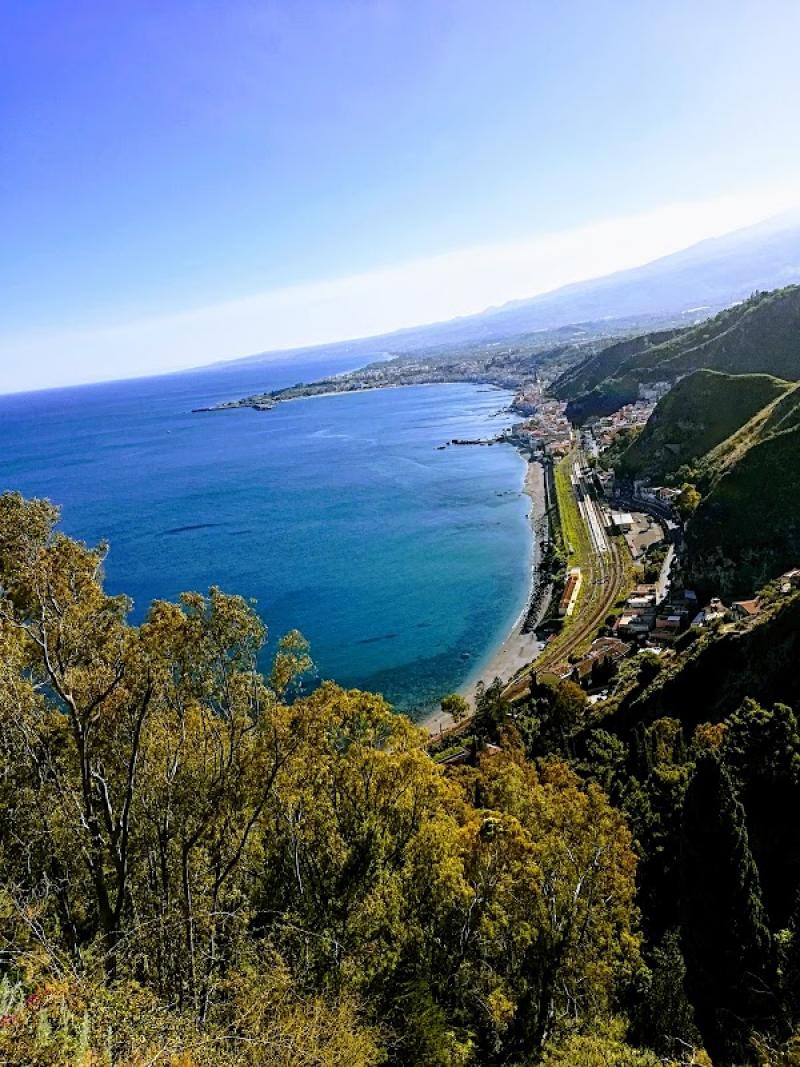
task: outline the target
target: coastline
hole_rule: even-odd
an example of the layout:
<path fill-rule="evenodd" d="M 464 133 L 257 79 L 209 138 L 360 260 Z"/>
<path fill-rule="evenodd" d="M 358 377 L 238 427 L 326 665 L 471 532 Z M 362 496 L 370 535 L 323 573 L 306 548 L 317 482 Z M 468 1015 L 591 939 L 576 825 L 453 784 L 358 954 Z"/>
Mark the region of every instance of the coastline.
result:
<path fill-rule="evenodd" d="M 262 402 L 249 397 L 234 401 L 224 401 L 216 404 L 191 409 L 192 414 L 222 413 L 230 411 L 253 410 L 260 412 L 267 412 L 282 404 L 293 402 L 374 392 L 379 391 L 399 389 L 436 387 L 446 385 L 472 385 L 480 389 L 504 391 L 514 396 L 514 389 L 509 386 L 488 381 L 471 381 L 454 378 L 440 381 L 379 383 L 347 389 L 333 389 L 310 393 L 301 393 L 291 396 L 272 396 L 266 393 Z M 354 372 L 342 371 L 342 376 Z M 513 413 L 513 406 L 509 405 L 508 411 Z"/>
<path fill-rule="evenodd" d="M 536 658 L 542 647 L 533 630 L 542 612 L 538 580 L 543 537 L 546 533 L 547 497 L 544 466 L 538 461 L 528 459 L 524 479 L 523 491 L 531 500 L 530 521 L 534 538 L 528 593 L 524 608 L 505 637 L 489 654 L 487 660 L 473 672 L 458 691 L 467 701 L 473 712 L 479 684 L 489 685 L 496 677 L 505 682 Z M 452 717 L 438 709 L 420 721 L 419 725 L 434 735 L 453 725 Z"/>

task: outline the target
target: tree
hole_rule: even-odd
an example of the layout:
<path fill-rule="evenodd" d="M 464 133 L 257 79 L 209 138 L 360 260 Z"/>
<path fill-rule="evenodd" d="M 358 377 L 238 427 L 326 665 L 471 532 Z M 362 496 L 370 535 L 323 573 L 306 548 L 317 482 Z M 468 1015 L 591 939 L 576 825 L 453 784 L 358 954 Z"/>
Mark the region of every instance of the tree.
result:
<path fill-rule="evenodd" d="M 743 810 L 726 769 L 714 755 L 700 756 L 686 795 L 683 818 L 681 856 L 682 947 L 687 969 L 687 989 L 694 1005 L 698 1027 L 712 1056 L 726 1062 L 741 1059 L 751 1030 L 768 1030 L 775 1009 L 773 948 L 762 904 L 758 873 L 750 851 Z"/>
<path fill-rule="evenodd" d="M 103 548 L 91 549 L 54 532 L 56 509 L 11 495 L 0 498 L 0 643 L 6 655 L 0 677 L 0 744 L 11 774 L 4 784 L 7 802 L 0 869 L 9 906 L 7 937 L 14 955 L 33 938 L 59 972 L 102 964 L 107 982 L 144 973 L 160 994 L 204 1017 L 214 996 L 214 982 L 233 957 L 249 918 L 241 883 L 266 801 L 292 748 L 290 715 L 254 668 L 266 631 L 245 601 L 212 589 L 208 597 L 189 593 L 179 606 L 157 602 L 140 629 L 126 624 L 127 599 L 105 595 L 102 585 Z"/>
<path fill-rule="evenodd" d="M 758 867 L 765 905 L 773 930 L 788 926 L 795 903 L 795 895 L 800 884 L 800 830 L 796 816 L 800 800 L 800 733 L 794 712 L 787 705 L 777 704 L 770 709 L 762 707 L 754 700 L 748 699 L 728 718 L 722 750 L 722 757 L 735 782 L 745 813 L 751 850 Z"/>
<path fill-rule="evenodd" d="M 104 547 L 90 548 L 55 532 L 57 513 L 50 505 L 7 495 L 0 498 L 0 944 L 6 985 L 0 986 L 0 1058 L 33 1063 L 154 1060 L 223 1065 L 327 1063 L 369 1067 L 389 1054 L 398 1063 L 498 1065 L 528 1059 L 578 1019 L 606 1019 L 637 964 L 634 898 L 635 859 L 625 821 L 595 784 L 585 788 L 562 761 L 527 764 L 510 728 L 500 738 L 509 748 L 473 767 L 448 769 L 429 758 L 426 735 L 377 696 L 324 683 L 309 694 L 297 683 L 310 664 L 306 642 L 294 632 L 282 642 L 268 678 L 256 669 L 267 632 L 248 602 L 215 589 L 153 604 L 142 625 L 129 625 L 127 600 L 103 591 Z M 555 734 L 569 741 L 584 713 L 585 694 L 568 683 L 540 693 Z M 496 731 L 507 713 L 499 682 L 482 694 L 483 727 Z"/>
<path fill-rule="evenodd" d="M 615 1019 L 611 1024 L 593 1029 L 593 1032 L 573 1034 L 548 1046 L 541 1062 L 543 1067 L 611 1067 L 664 1067 L 664 1061 L 650 1050 L 636 1048 L 626 1043 L 624 1026 Z M 666 1067 L 677 1067 L 676 1063 Z"/>
<path fill-rule="evenodd" d="M 688 520 L 694 513 L 701 501 L 701 495 L 697 489 L 693 484 L 687 482 L 682 485 L 680 492 L 675 499 L 675 506 L 678 513 L 684 521 Z"/>
<path fill-rule="evenodd" d="M 469 705 L 466 699 L 458 693 L 450 693 L 441 699 L 440 706 L 442 711 L 446 714 L 450 715 L 454 723 L 458 724 L 466 718 L 469 712 Z"/>
<path fill-rule="evenodd" d="M 694 1014 L 688 999 L 685 986 L 686 969 L 680 944 L 680 932 L 674 928 L 669 930 L 654 948 L 647 954 L 648 970 L 648 981 L 643 1001 L 637 1012 L 635 1032 L 638 1040 L 662 1054 L 678 1057 L 687 1049 L 699 1045 L 700 1037 L 694 1022 Z"/>
<path fill-rule="evenodd" d="M 571 1017 L 598 1018 L 609 1015 L 617 988 L 629 978 L 638 958 L 638 939 L 633 929 L 636 862 L 626 824 L 595 785 L 582 790 L 576 777 L 561 760 L 546 761 L 538 771 L 513 752 L 486 757 L 481 761 L 481 785 L 487 809 L 502 813 L 490 836 L 502 866 L 509 862 L 513 826 L 519 825 L 535 866 L 525 875 L 505 880 L 503 911 L 487 910 L 497 942 L 482 951 L 483 962 L 502 976 L 503 995 L 514 1005 L 505 1036 L 506 1054 L 521 1056 L 541 1048 Z M 486 871 L 495 885 L 499 875 Z"/>

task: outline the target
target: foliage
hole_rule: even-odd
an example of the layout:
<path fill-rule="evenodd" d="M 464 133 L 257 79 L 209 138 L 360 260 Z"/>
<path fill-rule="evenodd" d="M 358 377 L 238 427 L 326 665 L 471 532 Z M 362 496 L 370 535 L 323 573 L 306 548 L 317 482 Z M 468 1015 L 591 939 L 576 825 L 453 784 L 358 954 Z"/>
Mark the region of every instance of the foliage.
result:
<path fill-rule="evenodd" d="M 755 415 L 790 389 L 789 383 L 765 374 L 730 374 L 709 370 L 698 370 L 679 381 L 657 404 L 643 431 L 620 459 L 620 472 L 627 477 L 645 477 L 656 483 L 666 480 L 674 481 L 677 473 L 685 464 L 690 466 L 743 427 Z"/>
<path fill-rule="evenodd" d="M 799 595 L 777 597 L 752 625 L 717 635 L 705 633 L 672 657 L 643 652 L 623 662 L 611 699 L 598 709 L 573 682 L 534 683 L 528 696 L 509 705 L 498 681 L 479 690 L 464 763 L 450 768 L 431 759 L 425 735 L 378 696 L 325 683 L 308 692 L 309 650 L 299 633 L 284 638 L 268 678 L 255 669 L 266 633 L 249 603 L 216 590 L 154 604 L 141 626 L 129 625 L 127 599 L 107 596 L 101 583 L 105 547 L 88 548 L 55 531 L 57 512 L 49 504 L 6 495 L 0 504 L 0 1059 L 11 1064 L 171 1064 L 175 1067 L 454 1065 L 681 1065 L 735 1064 L 792 1064 L 800 1018 L 800 734 L 796 716 Z"/>
<path fill-rule="evenodd" d="M 283 639 L 269 679 L 255 670 L 266 632 L 249 604 L 216 589 L 154 604 L 140 627 L 127 623 L 128 600 L 106 595 L 102 583 L 103 547 L 91 549 L 55 531 L 56 511 L 49 505 L 10 496 L 0 498 L 0 920 L 6 1015 L 0 1023 L 0 1046 L 8 1062 L 230 1064 L 496 1064 L 531 1059 L 578 1014 L 608 1017 L 638 966 L 634 855 L 624 819 L 595 784 L 585 787 L 564 763 L 549 761 L 536 770 L 515 747 L 452 775 L 430 758 L 423 733 L 374 695 L 326 684 L 304 694 L 295 679 L 309 668 L 308 649 L 298 633 Z M 553 696 L 554 723 L 576 723 L 586 697 L 567 686 Z M 497 686 L 479 699 L 476 738 L 495 728 L 503 707 Z"/>
<path fill-rule="evenodd" d="M 701 501 L 701 495 L 695 486 L 690 483 L 686 482 L 681 486 L 679 495 L 675 498 L 675 509 L 684 521 L 688 520 L 694 513 L 697 509 Z"/>
<path fill-rule="evenodd" d="M 799 425 L 758 438 L 727 467 L 723 468 L 694 515 L 687 531 L 687 543 L 691 551 L 693 575 L 707 582 L 715 577 L 715 568 L 724 565 L 716 588 L 722 592 L 749 593 L 796 563 L 800 555 L 800 496 L 797 492 L 797 472 L 800 461 L 800 429 Z"/>
<path fill-rule="evenodd" d="M 763 374 L 789 380 L 798 380 L 797 338 L 800 321 L 800 287 L 790 287 L 767 293 L 756 293 L 750 298 L 693 327 L 660 336 L 646 335 L 631 342 L 625 350 L 616 345 L 601 352 L 555 384 L 559 396 L 570 401 L 567 411 L 572 421 L 582 421 L 592 415 L 608 414 L 637 398 L 640 383 L 677 380 L 702 368 L 732 374 Z"/>
<path fill-rule="evenodd" d="M 455 724 L 461 722 L 469 714 L 469 705 L 466 699 L 462 695 L 455 693 L 451 693 L 442 698 L 440 704 L 441 710 L 452 718 Z"/>

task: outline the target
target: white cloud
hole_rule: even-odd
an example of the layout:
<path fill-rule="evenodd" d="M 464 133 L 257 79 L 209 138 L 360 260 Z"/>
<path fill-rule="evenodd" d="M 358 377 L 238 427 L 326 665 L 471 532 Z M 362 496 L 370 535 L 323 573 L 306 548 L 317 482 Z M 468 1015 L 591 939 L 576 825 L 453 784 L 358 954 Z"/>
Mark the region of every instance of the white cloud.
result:
<path fill-rule="evenodd" d="M 514 242 L 473 247 L 369 273 L 278 289 L 237 300 L 163 316 L 80 331 L 17 334 L 3 339 L 0 357 L 6 391 L 172 371 L 255 353 L 367 336 L 480 311 L 489 306 L 527 297 L 572 282 L 631 267 L 771 216 L 794 203 L 794 190 L 774 189 L 717 200 L 669 205 L 650 212 Z"/>

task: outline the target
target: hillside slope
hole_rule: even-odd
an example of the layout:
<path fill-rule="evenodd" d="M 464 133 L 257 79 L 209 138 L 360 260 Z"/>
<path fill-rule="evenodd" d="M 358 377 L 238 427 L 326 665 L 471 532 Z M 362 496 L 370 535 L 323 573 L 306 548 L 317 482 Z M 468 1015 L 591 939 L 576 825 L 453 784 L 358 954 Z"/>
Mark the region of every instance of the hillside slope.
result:
<path fill-rule="evenodd" d="M 690 734 L 700 722 L 718 721 L 737 709 L 747 696 L 767 704 L 778 702 L 794 703 L 800 699 L 800 674 L 796 669 L 800 653 L 800 594 L 795 594 L 756 618 L 723 635 L 707 632 L 689 649 L 671 661 L 644 690 L 636 689 L 624 696 L 604 722 L 604 727 L 615 733 L 626 734 L 666 715 L 679 719 Z"/>
<path fill-rule="evenodd" d="M 602 384 L 605 380 L 614 376 L 628 361 L 650 349 L 683 334 L 685 330 L 665 330 L 644 334 L 612 344 L 595 354 L 590 355 L 582 362 L 559 377 L 552 385 L 551 392 L 559 399 L 566 400 L 589 391 Z"/>
<path fill-rule="evenodd" d="M 604 379 L 585 391 L 580 391 L 582 381 L 589 382 L 596 376 L 587 365 L 581 377 L 573 375 L 574 386 L 564 375 L 553 387 L 564 399 L 569 399 L 568 416 L 579 423 L 594 414 L 608 414 L 637 398 L 640 384 L 662 381 L 673 382 L 697 369 L 711 369 L 733 374 L 762 373 L 790 380 L 800 380 L 800 287 L 794 286 L 769 293 L 760 293 L 706 321 L 667 340 L 636 351 L 617 363 L 616 368 Z M 593 358 L 596 369 L 602 364 L 607 357 L 602 352 Z"/>
<path fill-rule="evenodd" d="M 686 535 L 693 575 L 707 580 L 713 575 L 718 589 L 725 593 L 748 593 L 782 571 L 800 564 L 800 419 L 791 428 L 767 434 L 744 449 L 740 457 L 712 483 L 688 525 Z"/>
<path fill-rule="evenodd" d="M 793 390 L 791 384 L 775 377 L 757 374 L 732 375 L 710 370 L 699 370 L 682 379 L 658 404 L 643 431 L 623 455 L 618 470 L 624 477 L 637 478 L 645 477 L 653 481 L 673 480 L 681 467 L 693 464 L 735 434 L 766 407 Z"/>

